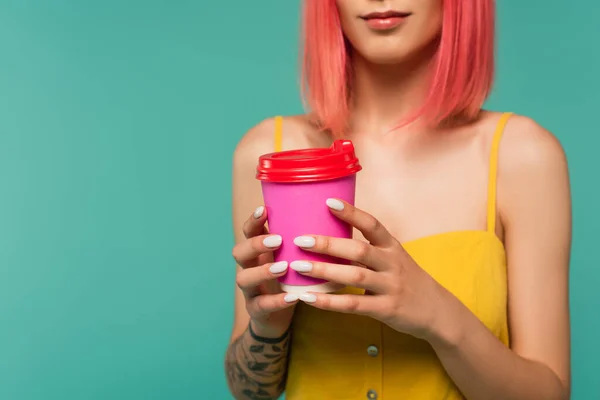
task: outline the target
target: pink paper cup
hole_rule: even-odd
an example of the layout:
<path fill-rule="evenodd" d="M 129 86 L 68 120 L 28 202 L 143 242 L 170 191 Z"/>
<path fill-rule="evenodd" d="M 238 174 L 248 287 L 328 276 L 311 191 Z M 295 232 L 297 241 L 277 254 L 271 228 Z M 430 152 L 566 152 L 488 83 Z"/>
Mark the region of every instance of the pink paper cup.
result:
<path fill-rule="evenodd" d="M 361 167 L 354 153 L 354 147 L 349 140 L 336 140 L 331 148 L 298 150 L 267 154 L 259 158 L 257 177 L 262 183 L 263 195 L 268 214 L 269 231 L 282 236 L 284 242 L 274 255 L 275 261 L 285 261 L 289 263 L 296 261 L 315 261 L 349 265 L 348 261 L 303 250 L 293 243 L 296 237 L 306 235 L 320 235 L 344 238 L 352 238 L 352 227 L 335 217 L 326 204 L 326 199 L 335 198 L 354 204 L 356 175 Z M 334 292 L 343 288 L 342 285 L 306 276 L 288 268 L 287 273 L 279 279 L 283 291 L 290 293 L 317 292 Z"/>

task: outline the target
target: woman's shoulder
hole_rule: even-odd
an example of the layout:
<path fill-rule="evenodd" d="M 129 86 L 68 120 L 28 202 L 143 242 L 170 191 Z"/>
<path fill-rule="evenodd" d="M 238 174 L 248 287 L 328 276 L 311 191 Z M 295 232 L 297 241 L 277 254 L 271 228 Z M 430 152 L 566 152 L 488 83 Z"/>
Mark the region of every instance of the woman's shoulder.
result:
<path fill-rule="evenodd" d="M 565 152 L 558 138 L 548 129 L 539 122 L 530 117 L 512 113 L 506 124 L 501 140 L 499 157 L 501 168 L 505 173 L 518 175 L 536 169 L 561 168 L 566 165 L 566 159 Z M 490 126 L 497 126 L 503 113 L 497 112 L 487 112 L 486 118 L 490 121 Z"/>
<path fill-rule="evenodd" d="M 280 116 L 282 123 L 281 124 L 283 149 L 290 149 L 328 146 L 331 140 L 328 135 L 320 130 L 311 115 L 307 114 L 300 115 Z M 235 154 L 237 158 L 242 157 L 248 157 L 254 160 L 259 156 L 274 151 L 276 128 L 276 115 L 265 119 L 252 126 L 239 141 L 236 147 Z"/>
<path fill-rule="evenodd" d="M 523 212 L 540 212 L 540 208 L 552 207 L 552 205 L 568 203 L 570 195 L 567 159 L 563 148 L 557 137 L 540 123 L 529 117 L 513 113 L 507 122 L 499 145 L 498 170 L 498 193 L 503 223 L 514 224 L 514 220 L 523 220 Z M 499 121 L 501 114 L 492 112 L 489 116 L 492 121 Z"/>

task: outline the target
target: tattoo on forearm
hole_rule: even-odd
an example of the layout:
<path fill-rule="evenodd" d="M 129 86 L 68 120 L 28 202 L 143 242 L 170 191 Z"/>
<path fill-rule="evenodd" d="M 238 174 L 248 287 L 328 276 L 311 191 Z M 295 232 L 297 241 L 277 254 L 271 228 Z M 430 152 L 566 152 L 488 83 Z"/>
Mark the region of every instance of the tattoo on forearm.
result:
<path fill-rule="evenodd" d="M 289 329 L 281 338 L 272 339 L 262 338 L 255 335 L 250 328 L 230 345 L 226 358 L 227 381 L 233 393 L 243 399 L 254 400 L 273 400 L 278 398 L 285 388 L 287 371 L 287 365 L 290 337 Z"/>

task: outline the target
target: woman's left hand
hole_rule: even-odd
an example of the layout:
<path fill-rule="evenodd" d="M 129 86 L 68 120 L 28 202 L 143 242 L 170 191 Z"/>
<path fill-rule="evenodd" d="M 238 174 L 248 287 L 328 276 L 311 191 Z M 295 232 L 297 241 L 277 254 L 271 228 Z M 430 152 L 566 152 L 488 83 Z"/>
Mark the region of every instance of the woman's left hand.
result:
<path fill-rule="evenodd" d="M 361 231 L 369 243 L 359 240 L 312 235 L 298 237 L 293 241 L 296 245 L 308 251 L 329 255 L 364 265 L 365 267 L 353 265 L 338 265 L 319 262 L 295 261 L 290 264 L 291 268 L 305 275 L 349 286 L 365 289 L 366 295 L 310 293 L 300 295 L 300 300 L 320 309 L 364 315 L 379 320 L 395 330 L 427 340 L 437 338 L 444 329 L 441 325 L 441 319 L 447 320 L 449 298 L 453 297 L 414 261 L 401 245 L 375 217 L 349 204 L 336 199 L 330 199 L 326 201 L 335 216 Z"/>

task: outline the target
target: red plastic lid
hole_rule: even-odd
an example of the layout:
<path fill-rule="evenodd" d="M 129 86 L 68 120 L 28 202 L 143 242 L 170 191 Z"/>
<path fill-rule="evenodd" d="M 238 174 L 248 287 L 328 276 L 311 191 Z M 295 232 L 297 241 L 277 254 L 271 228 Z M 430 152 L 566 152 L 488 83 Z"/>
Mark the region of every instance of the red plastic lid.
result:
<path fill-rule="evenodd" d="M 356 156 L 352 142 L 348 140 L 336 140 L 330 148 L 318 148 L 286 151 L 267 154 L 260 157 L 256 176 L 260 181 L 275 182 L 309 182 L 336 179 L 356 173 L 362 169 Z"/>

